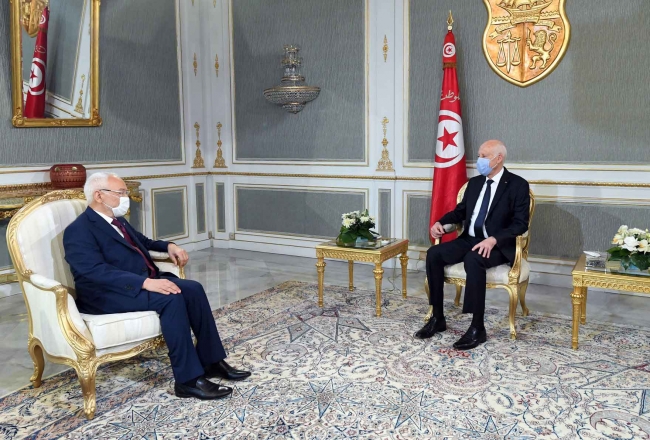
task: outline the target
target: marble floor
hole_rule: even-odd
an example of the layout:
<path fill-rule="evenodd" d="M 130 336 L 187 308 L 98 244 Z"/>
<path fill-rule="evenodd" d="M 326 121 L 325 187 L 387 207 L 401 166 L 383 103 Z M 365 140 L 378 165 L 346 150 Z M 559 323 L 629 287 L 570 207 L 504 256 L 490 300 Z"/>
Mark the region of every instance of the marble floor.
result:
<path fill-rule="evenodd" d="M 186 273 L 188 278 L 201 282 L 205 287 L 211 306 L 215 309 L 244 298 L 289 280 L 316 282 L 315 259 L 245 251 L 213 249 L 191 252 L 190 261 Z M 28 327 L 25 306 L 21 295 L 0 297 L 0 397 L 28 385 L 33 368 L 31 360 L 26 349 Z M 606 292 L 590 291 L 586 319 L 638 326 L 650 327 L 647 310 L 650 306 L 647 298 Z M 568 289 L 530 284 L 526 298 L 529 309 L 535 312 L 559 314 L 570 316 L 571 306 Z M 325 284 L 348 285 L 348 267 L 345 261 L 328 261 L 325 273 Z M 408 296 L 425 296 L 423 285 L 425 276 L 423 262 L 418 262 L 418 271 L 408 271 Z M 358 264 L 355 268 L 355 287 L 374 290 L 374 280 L 371 266 Z M 488 291 L 487 305 L 508 309 L 508 297 L 504 290 Z M 400 270 L 385 270 L 383 289 L 401 288 Z M 46 362 L 44 378 L 59 373 L 69 367 Z M 448 298 L 453 298 L 454 286 L 448 286 Z"/>

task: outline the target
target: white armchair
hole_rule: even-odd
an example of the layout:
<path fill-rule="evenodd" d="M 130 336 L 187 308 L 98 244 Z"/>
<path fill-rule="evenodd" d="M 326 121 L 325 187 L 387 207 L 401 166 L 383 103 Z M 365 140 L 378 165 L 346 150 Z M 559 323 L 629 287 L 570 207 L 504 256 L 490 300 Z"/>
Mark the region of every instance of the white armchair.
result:
<path fill-rule="evenodd" d="M 83 391 L 85 417 L 93 419 L 95 411 L 95 376 L 98 366 L 106 362 L 129 358 L 163 343 L 158 315 L 152 311 L 99 315 L 81 314 L 75 304 L 74 280 L 64 256 L 62 241 L 64 229 L 86 208 L 84 193 L 74 190 L 53 191 L 26 205 L 10 221 L 7 231 L 7 240 L 10 253 L 23 293 L 29 319 L 28 349 L 34 364 L 34 373 L 30 379 L 35 388 L 40 387 L 44 366 L 44 355 L 52 362 L 65 364 L 75 368 Z M 152 259 L 160 269 L 184 278 L 183 269 L 175 266 L 166 253 L 151 252 Z"/>
<path fill-rule="evenodd" d="M 522 235 L 516 237 L 516 245 L 515 260 L 512 266 L 505 264 L 488 269 L 486 275 L 486 288 L 490 289 L 497 288 L 502 288 L 509 293 L 509 322 L 511 339 L 516 339 L 515 316 L 518 301 L 520 302 L 523 316 L 527 316 L 529 311 L 525 304 L 525 296 L 529 281 L 530 266 L 527 260 L 530 241 L 530 229 L 535 207 L 535 199 L 532 190 L 530 190 L 529 221 L 529 230 Z M 456 288 L 455 306 L 459 306 L 462 288 L 466 283 L 466 275 L 463 262 L 444 267 L 445 283 L 454 284 Z M 463 224 L 448 224 L 443 226 L 446 232 L 452 232 L 455 228 L 460 236 L 463 230 Z M 467 184 L 467 182 L 459 191 L 457 198 L 458 204 L 462 200 Z M 433 314 L 433 306 L 430 306 L 424 320 L 428 321 Z M 430 293 L 427 279 L 425 279 L 425 292 L 429 298 Z M 441 240 L 437 239 L 435 245 L 439 244 Z"/>

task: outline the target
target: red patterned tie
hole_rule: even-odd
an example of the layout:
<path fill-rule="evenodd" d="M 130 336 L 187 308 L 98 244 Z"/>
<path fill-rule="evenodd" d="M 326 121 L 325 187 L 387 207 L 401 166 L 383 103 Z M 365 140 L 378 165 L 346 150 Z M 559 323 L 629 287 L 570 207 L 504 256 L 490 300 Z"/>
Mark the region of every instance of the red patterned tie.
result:
<path fill-rule="evenodd" d="M 129 244 L 141 255 L 145 262 L 149 272 L 149 277 L 155 277 L 156 273 L 156 269 L 152 265 L 140 249 L 135 243 L 127 231 L 123 224 L 114 218 L 111 223 L 113 225 L 119 228 L 122 233 Z"/>

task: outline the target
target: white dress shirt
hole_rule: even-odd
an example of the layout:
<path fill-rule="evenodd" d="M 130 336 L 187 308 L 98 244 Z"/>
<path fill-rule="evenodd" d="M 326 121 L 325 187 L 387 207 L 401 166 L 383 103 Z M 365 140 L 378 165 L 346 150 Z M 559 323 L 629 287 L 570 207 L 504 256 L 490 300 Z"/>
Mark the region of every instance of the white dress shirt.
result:
<path fill-rule="evenodd" d="M 472 214 L 468 233 L 470 236 L 475 237 L 475 232 L 474 226 L 483 201 L 484 195 L 487 187 L 487 183 L 488 178 L 486 176 L 485 182 L 481 190 L 480 194 L 473 211 Z M 500 180 L 504 171 L 503 167 L 492 179 L 490 199 L 488 206 L 488 213 L 493 200 Z M 483 231 L 484 239 L 489 237 L 486 230 L 484 221 Z M 487 212 L 486 215 L 487 218 Z"/>
<path fill-rule="evenodd" d="M 106 215 L 98 211 L 94 211 L 98 214 L 109 223 L 112 227 L 112 228 L 116 230 L 123 239 L 124 237 L 124 236 L 120 229 L 116 226 L 112 224 L 113 220 L 113 218 Z"/>

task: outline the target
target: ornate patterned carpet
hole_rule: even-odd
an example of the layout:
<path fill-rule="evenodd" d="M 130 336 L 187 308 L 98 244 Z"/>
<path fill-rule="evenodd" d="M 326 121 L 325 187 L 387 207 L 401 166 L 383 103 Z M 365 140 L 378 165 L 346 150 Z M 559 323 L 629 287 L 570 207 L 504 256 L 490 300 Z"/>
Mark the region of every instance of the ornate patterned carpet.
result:
<path fill-rule="evenodd" d="M 26 388 L 0 399 L 0 438 L 149 439 L 188 438 L 197 439 L 426 439 L 465 438 L 494 439 L 638 439 L 650 437 L 650 330 L 593 323 L 581 327 L 581 348 L 577 352 L 570 349 L 570 322 L 567 318 L 535 315 L 517 318 L 519 340 L 508 340 L 506 310 L 487 309 L 488 342 L 470 352 L 455 351 L 450 346 L 468 328 L 470 317 L 446 302 L 448 331 L 424 342 L 412 338 L 427 308 L 425 299 L 413 298 L 403 301 L 399 295 L 385 294 L 384 317 L 374 318 L 374 292 L 364 291 L 348 292 L 345 287 L 326 286 L 324 310 L 316 307 L 317 286 L 298 282 L 288 282 L 213 312 L 233 364 L 253 370 L 253 378 L 235 385 L 232 398 L 210 402 L 174 398 L 172 377 L 165 348 L 125 362 L 106 365 L 99 371 L 97 417 L 91 422 L 78 415 L 82 401 L 76 375 L 69 371 L 43 381 L 41 389 Z"/>

